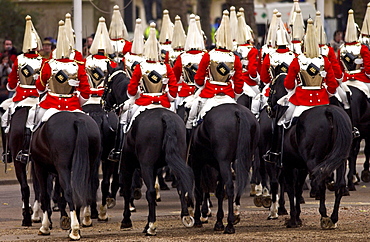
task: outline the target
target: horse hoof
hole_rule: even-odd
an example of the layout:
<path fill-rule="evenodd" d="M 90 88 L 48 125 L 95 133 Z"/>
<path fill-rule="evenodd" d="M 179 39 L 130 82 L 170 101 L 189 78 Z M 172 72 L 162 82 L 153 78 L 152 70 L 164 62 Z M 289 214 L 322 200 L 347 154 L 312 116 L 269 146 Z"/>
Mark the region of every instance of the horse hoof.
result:
<path fill-rule="evenodd" d="M 205 217 L 201 216 L 200 219 L 201 223 L 204 224 L 208 223 L 208 217 Z M 195 226 L 194 225 L 194 227 L 195 227 Z"/>
<path fill-rule="evenodd" d="M 115 207 L 116 203 L 116 200 L 113 198 L 106 198 L 106 200 L 107 208 L 110 209 L 114 207 Z"/>
<path fill-rule="evenodd" d="M 80 235 L 80 230 L 72 230 L 71 228 L 69 235 L 70 240 L 72 241 L 76 241 L 80 240 L 81 236 Z"/>
<path fill-rule="evenodd" d="M 139 188 L 135 188 L 134 191 L 133 196 L 135 200 L 139 200 L 142 196 L 141 189 Z"/>
<path fill-rule="evenodd" d="M 299 200 L 300 205 L 301 204 L 305 204 L 305 200 L 302 195 Z"/>
<path fill-rule="evenodd" d="M 258 207 L 262 207 L 262 197 L 260 196 L 255 196 L 253 201 L 254 201 L 255 206 Z"/>
<path fill-rule="evenodd" d="M 104 218 L 102 218 L 98 217 L 98 222 L 107 222 L 108 221 L 108 217 Z"/>
<path fill-rule="evenodd" d="M 132 227 L 132 222 L 130 221 L 128 222 L 121 222 L 121 224 L 120 228 L 123 229 L 132 228 L 133 226 Z"/>
<path fill-rule="evenodd" d="M 272 204 L 272 200 L 270 196 L 265 196 L 267 197 L 262 197 L 261 202 L 262 202 L 262 206 L 265 208 L 270 208 Z"/>
<path fill-rule="evenodd" d="M 38 235 L 43 236 L 49 236 L 50 234 L 50 232 L 43 232 L 39 230 L 38 233 Z"/>
<path fill-rule="evenodd" d="M 66 216 L 62 216 L 60 220 L 60 226 L 62 230 L 69 230 L 71 226 L 71 220 L 70 218 Z"/>
<path fill-rule="evenodd" d="M 297 223 L 295 222 L 291 222 L 293 221 L 290 220 L 286 221 L 286 227 L 289 228 L 298 228 L 299 227 Z"/>
<path fill-rule="evenodd" d="M 129 212 L 136 212 L 136 207 L 130 206 L 129 210 L 131 211 Z"/>
<path fill-rule="evenodd" d="M 320 221 L 321 228 L 325 230 L 335 229 L 337 228 L 337 224 L 336 223 L 334 224 L 330 217 L 322 217 Z"/>
<path fill-rule="evenodd" d="M 348 188 L 349 191 L 356 191 L 356 189 L 354 185 L 349 185 Z"/>
<path fill-rule="evenodd" d="M 32 226 L 32 222 L 31 221 L 27 221 L 23 220 L 22 222 L 22 226 L 28 227 Z"/>
<path fill-rule="evenodd" d="M 54 212 L 59 212 L 60 210 L 58 206 L 59 205 L 54 205 L 52 209 Z"/>
<path fill-rule="evenodd" d="M 366 183 L 370 182 L 370 171 L 366 170 L 363 170 L 361 173 L 361 180 Z"/>
<path fill-rule="evenodd" d="M 278 216 L 274 217 L 276 216 L 269 215 L 267 219 L 268 220 L 277 220 L 278 218 Z"/>
<path fill-rule="evenodd" d="M 288 215 L 288 213 L 286 209 L 284 208 L 286 207 L 279 207 L 278 210 L 278 215 Z"/>
<path fill-rule="evenodd" d="M 202 223 L 203 224 L 201 221 L 197 221 L 195 222 L 193 227 L 198 228 L 202 228 L 203 227 Z M 207 222 L 208 224 L 208 219 Z"/>
<path fill-rule="evenodd" d="M 32 223 L 41 223 L 41 217 L 33 219 L 32 218 Z"/>
<path fill-rule="evenodd" d="M 224 232 L 224 234 L 234 234 L 235 233 L 235 229 L 233 225 L 228 224 L 225 229 Z"/>
<path fill-rule="evenodd" d="M 161 198 L 156 198 L 156 202 L 161 202 Z"/>
<path fill-rule="evenodd" d="M 195 221 L 193 217 L 191 216 L 186 216 L 182 217 L 182 222 L 184 226 L 189 228 L 194 226 L 194 221 Z"/>
<path fill-rule="evenodd" d="M 215 226 L 214 227 L 214 231 L 224 231 L 225 229 L 225 227 L 222 222 L 216 222 Z"/>
<path fill-rule="evenodd" d="M 240 215 L 234 215 L 234 218 L 233 225 L 235 225 L 239 223 L 241 219 L 240 220 Z"/>

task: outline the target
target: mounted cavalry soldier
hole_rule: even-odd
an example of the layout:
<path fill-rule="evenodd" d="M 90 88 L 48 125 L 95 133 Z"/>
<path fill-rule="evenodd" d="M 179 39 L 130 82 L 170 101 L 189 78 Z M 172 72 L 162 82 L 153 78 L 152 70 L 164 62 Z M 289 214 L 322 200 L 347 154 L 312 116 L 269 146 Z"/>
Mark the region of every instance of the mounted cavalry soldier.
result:
<path fill-rule="evenodd" d="M 173 73 L 171 66 L 168 64 L 164 64 L 159 58 L 159 47 L 156 35 L 155 23 L 151 23 L 149 37 L 144 46 L 144 56 L 145 60 L 139 64 L 137 64 L 133 72 L 132 77 L 128 86 L 127 92 L 130 99 L 126 101 L 123 110 L 123 112 L 120 117 L 120 124 L 124 125 L 123 126 L 126 133 L 128 131 L 132 122 L 139 114 L 147 109 L 160 108 L 165 108 L 170 109 L 172 103 L 177 96 L 178 88 L 175 75 Z"/>
<path fill-rule="evenodd" d="M 261 69 L 261 81 L 266 84 L 264 88 L 261 93 L 261 98 L 259 101 L 258 105 L 252 104 L 251 110 L 253 114 L 258 115 L 260 110 L 266 105 L 270 90 L 269 86 L 270 86 L 271 81 L 275 80 L 278 76 L 287 74 L 289 67 L 291 63 L 295 57 L 295 54 L 288 48 L 291 44 L 291 38 L 286 29 L 281 19 L 281 14 L 279 11 L 276 15 L 275 25 L 270 25 L 271 32 L 271 45 L 272 49 L 265 57 L 262 64 Z"/>
<path fill-rule="evenodd" d="M 130 51 L 124 55 L 124 59 L 125 69 L 127 76 L 131 78 L 134 71 L 137 65 L 146 60 L 143 55 L 144 41 L 142 24 L 141 19 L 137 19 L 134 33 L 134 37 Z M 110 153 L 108 157 L 109 160 L 118 162 L 120 160 L 122 145 L 123 147 L 124 128 L 125 128 L 123 123 L 119 122 L 118 125 L 116 134 L 114 147 Z M 122 113 L 118 114 L 122 116 Z M 119 111 L 122 112 L 122 110 Z"/>
<path fill-rule="evenodd" d="M 325 31 L 322 22 L 321 13 L 316 11 L 316 16 L 314 25 L 316 30 L 317 39 L 319 44 L 319 50 L 321 55 L 327 57 L 331 64 L 334 72 L 335 78 L 338 82 L 339 85 L 336 92 L 335 96 L 343 105 L 343 107 L 348 115 L 352 122 L 352 114 L 349 101 L 351 97 L 351 92 L 346 83 L 347 82 L 343 82 L 344 73 L 342 71 L 340 63 L 337 58 L 334 50 L 331 46 L 327 45 L 327 40 Z M 354 134 L 357 138 L 359 136 L 359 132 L 357 128 L 353 126 Z"/>
<path fill-rule="evenodd" d="M 131 51 L 132 42 L 128 41 L 129 37 L 126 27 L 119 10 L 119 6 L 115 5 L 113 9 L 112 19 L 110 24 L 109 31 L 109 36 L 111 40 L 114 52 L 109 54 L 114 54 L 114 60 L 117 64 L 118 63 L 123 60 L 125 54 Z"/>
<path fill-rule="evenodd" d="M 173 51 L 169 53 L 169 58 L 171 66 L 174 66 L 174 64 L 176 60 L 176 58 L 184 52 L 184 48 L 186 39 L 186 35 L 182 24 L 180 16 L 177 15 L 175 18 L 175 23 L 173 31 L 173 35 L 171 45 Z"/>
<path fill-rule="evenodd" d="M 127 53 L 126 53 L 124 57 L 125 59 L 125 70 L 127 75 L 131 78 L 134 70 L 137 64 L 138 64 L 145 60 L 144 55 L 143 57 L 144 39 L 143 32 L 142 21 L 139 17 L 137 20 L 136 18 L 136 23 L 134 33 L 134 38 L 133 38 L 131 50 Z"/>
<path fill-rule="evenodd" d="M 198 70 L 195 76 L 195 84 L 203 89 L 200 92 L 199 97 L 193 104 L 189 113 L 189 117 L 186 124 L 186 129 L 192 129 L 193 126 L 196 126 L 199 112 L 200 112 L 200 119 L 204 116 L 205 112 L 209 110 L 213 107 L 225 103 L 236 103 L 235 98 L 240 96 L 243 90 L 242 69 L 242 65 L 239 57 L 232 52 L 233 45 L 230 33 L 229 16 L 229 12 L 225 9 L 220 26 L 217 31 L 215 36 L 216 42 L 216 49 L 211 50 L 209 53 L 205 53 L 200 61 Z"/>
<path fill-rule="evenodd" d="M 159 36 L 160 52 L 161 61 L 163 61 L 166 63 L 170 63 L 170 55 L 173 51 L 172 44 L 171 46 L 173 35 L 174 24 L 171 22 L 168 10 L 163 10 L 162 24 L 161 29 Z"/>
<path fill-rule="evenodd" d="M 83 63 L 70 58 L 72 49 L 65 30 L 64 21 L 60 20 L 59 23 L 59 28 L 55 56 L 57 58 L 46 61 L 42 67 L 40 73 L 40 75 L 36 82 L 36 88 L 39 93 L 46 93 L 37 107 L 35 106 L 30 110 L 26 124 L 26 127 L 31 130 L 38 127 L 39 122 L 45 122 L 54 114 L 60 111 L 74 111 L 81 112 L 81 105 L 88 100 L 90 93 L 90 89 L 85 69 Z M 25 148 L 22 152 L 23 157 L 29 155 L 29 150 Z M 29 142 L 28 144 L 24 147 L 29 147 Z"/>
<path fill-rule="evenodd" d="M 35 84 L 37 78 L 38 78 L 42 64 L 47 59 L 43 59 L 37 52 L 42 46 L 41 41 L 34 27 L 30 16 L 26 15 L 26 23 L 23 44 L 23 54 L 18 55 L 15 61 L 8 79 L 7 89 L 10 91 L 15 91 L 15 96 L 2 104 L 2 107 L 6 110 L 2 117 L 2 136 L 4 151 L 3 156 L 4 154 L 3 160 L 9 160 L 9 155 L 6 150 L 6 135 L 9 131 L 10 121 L 11 116 L 15 111 L 17 107 L 30 106 L 30 107 L 34 105 L 38 102 L 39 93 L 37 91 Z M 26 129 L 24 137 L 24 150 L 28 150 L 28 145 L 31 135 L 31 130 Z M 19 154 L 16 158 L 17 160 L 25 163 L 28 161 L 28 157 L 23 157 Z M 6 108 L 4 105 L 9 104 L 9 100 L 12 103 Z"/>
<path fill-rule="evenodd" d="M 191 14 L 187 36 L 184 48 L 185 52 L 178 56 L 173 67 L 173 71 L 176 77 L 177 82 L 179 86 L 179 92 L 175 102 L 176 102 L 176 107 L 183 105 L 188 109 L 191 107 L 195 97 L 195 93 L 197 89 L 194 78 L 199 66 L 199 64 L 205 52 L 205 47 L 202 34 L 197 25 L 194 14 Z"/>
<path fill-rule="evenodd" d="M 92 97 L 93 99 L 88 101 L 95 103 L 97 102 L 100 103 L 100 98 L 103 94 L 104 90 L 103 83 L 105 78 L 107 74 L 107 65 L 108 63 L 115 67 L 116 63 L 111 60 L 108 55 L 115 53 L 113 47 L 109 38 L 108 31 L 105 23 L 105 19 L 101 16 L 96 32 L 95 37 L 91 46 L 90 51 L 92 54 L 87 57 L 85 63 L 86 72 L 89 78 L 88 78 L 91 90 Z"/>
<path fill-rule="evenodd" d="M 292 31 L 291 33 L 292 39 L 292 43 L 291 48 L 293 52 L 297 55 L 302 54 L 302 43 L 304 35 L 304 23 L 300 8 L 295 12 L 293 20 L 293 26 L 291 27 Z"/>
<path fill-rule="evenodd" d="M 348 83 L 347 85 L 355 86 L 361 90 L 370 98 L 370 94 L 369 90 L 370 86 L 370 52 L 368 46 L 360 43 L 357 33 L 357 26 L 354 21 L 353 11 L 351 8 L 348 12 L 348 18 L 346 31 L 344 39 L 345 43 L 340 47 L 339 51 L 339 55 L 340 61 L 342 65 L 342 69 L 344 73 L 344 77 L 343 81 Z"/>
<path fill-rule="evenodd" d="M 288 90 L 288 94 L 279 100 L 278 103 L 283 106 L 288 106 L 287 110 L 282 116 L 279 121 L 275 123 L 272 146 L 265 159 L 270 162 L 278 162 L 281 156 L 281 152 L 283 132 L 284 127 L 289 128 L 290 126 L 292 117 L 299 117 L 300 114 L 306 110 L 316 106 L 329 104 L 329 95 L 334 95 L 338 86 L 338 83 L 335 78 L 331 64 L 327 57 L 319 54 L 319 47 L 313 24 L 313 19 L 308 19 L 307 30 L 304 42 L 304 53 L 296 57 L 290 65 L 287 76 L 284 81 L 284 87 Z"/>
<path fill-rule="evenodd" d="M 244 9 L 240 9 L 243 11 L 239 11 L 237 15 L 238 20 L 237 25 L 236 45 L 237 44 L 236 54 L 239 55 L 242 65 L 242 78 L 244 81 L 243 92 L 251 101 L 246 103 L 250 103 L 254 102 L 258 103 L 258 99 L 255 99 L 260 92 L 258 85 L 260 81 L 260 76 L 257 70 L 258 66 L 258 52 L 257 48 L 253 44 L 253 34 L 251 28 L 246 24 L 244 16 Z M 247 108 L 251 109 L 251 105 Z"/>

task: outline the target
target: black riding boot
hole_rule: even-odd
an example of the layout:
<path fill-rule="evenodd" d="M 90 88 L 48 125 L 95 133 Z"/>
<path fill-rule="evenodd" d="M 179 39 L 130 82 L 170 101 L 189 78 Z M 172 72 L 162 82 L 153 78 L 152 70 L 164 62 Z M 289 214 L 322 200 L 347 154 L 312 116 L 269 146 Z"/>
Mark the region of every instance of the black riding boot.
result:
<path fill-rule="evenodd" d="M 22 150 L 18 152 L 17 157 L 16 155 L 16 160 L 21 162 L 22 163 L 27 164 L 28 160 L 29 162 L 30 152 L 29 153 L 31 137 L 32 133 L 31 130 L 28 128 L 25 129 L 24 137 L 24 141 Z"/>
<path fill-rule="evenodd" d="M 273 133 L 272 140 L 271 148 L 266 154 L 264 157 L 265 161 L 267 162 L 274 163 L 278 165 L 278 167 L 282 167 L 281 152 L 282 145 L 283 131 L 284 127 L 281 125 L 275 125 Z"/>
<path fill-rule="evenodd" d="M 351 121 L 352 127 L 352 132 L 353 138 L 357 138 L 360 137 L 360 133 L 358 129 L 356 129 L 358 128 L 354 126 L 353 121 L 351 108 L 347 109 L 345 109 L 345 111 L 348 115 Z"/>
<path fill-rule="evenodd" d="M 109 160 L 117 162 L 120 160 L 121 152 L 123 145 L 124 136 L 124 132 L 123 128 L 124 126 L 123 124 L 119 124 L 117 130 L 115 142 L 115 146 L 114 147 L 111 151 L 108 157 Z"/>
<path fill-rule="evenodd" d="M 4 163 L 8 163 L 12 162 L 12 161 L 7 143 L 8 134 L 5 133 L 5 131 L 6 127 L 1 127 L 1 131 L 2 143 L 3 147 L 2 160 Z"/>
<path fill-rule="evenodd" d="M 186 129 L 186 141 L 188 146 L 190 144 L 190 140 L 192 135 L 192 129 Z"/>

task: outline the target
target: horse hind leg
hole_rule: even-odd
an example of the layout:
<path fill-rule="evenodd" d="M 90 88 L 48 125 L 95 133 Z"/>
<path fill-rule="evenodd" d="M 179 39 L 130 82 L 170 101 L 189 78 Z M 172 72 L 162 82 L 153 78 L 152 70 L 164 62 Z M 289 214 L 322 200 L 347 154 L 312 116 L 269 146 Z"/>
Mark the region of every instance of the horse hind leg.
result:
<path fill-rule="evenodd" d="M 82 222 L 82 227 L 91 227 L 92 225 L 91 213 L 91 209 L 90 206 L 85 206 L 84 209 L 83 213 L 84 215 Z"/>

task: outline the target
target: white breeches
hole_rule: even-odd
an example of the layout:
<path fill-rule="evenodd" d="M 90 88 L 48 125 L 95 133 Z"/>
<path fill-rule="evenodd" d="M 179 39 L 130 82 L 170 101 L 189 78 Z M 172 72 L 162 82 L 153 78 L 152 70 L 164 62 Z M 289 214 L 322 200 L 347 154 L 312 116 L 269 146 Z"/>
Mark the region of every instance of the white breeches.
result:
<path fill-rule="evenodd" d="M 35 105 L 30 109 L 26 123 L 26 128 L 30 128 L 32 131 L 34 127 L 38 126 L 38 125 L 41 121 L 43 116 L 47 110 L 48 109 L 45 109 Z"/>
<path fill-rule="evenodd" d="M 192 129 L 193 125 L 194 127 L 194 123 L 196 120 L 198 115 L 204 104 L 207 99 L 208 98 L 199 98 L 195 99 L 190 109 L 188 119 L 186 123 L 186 128 L 188 129 Z"/>

